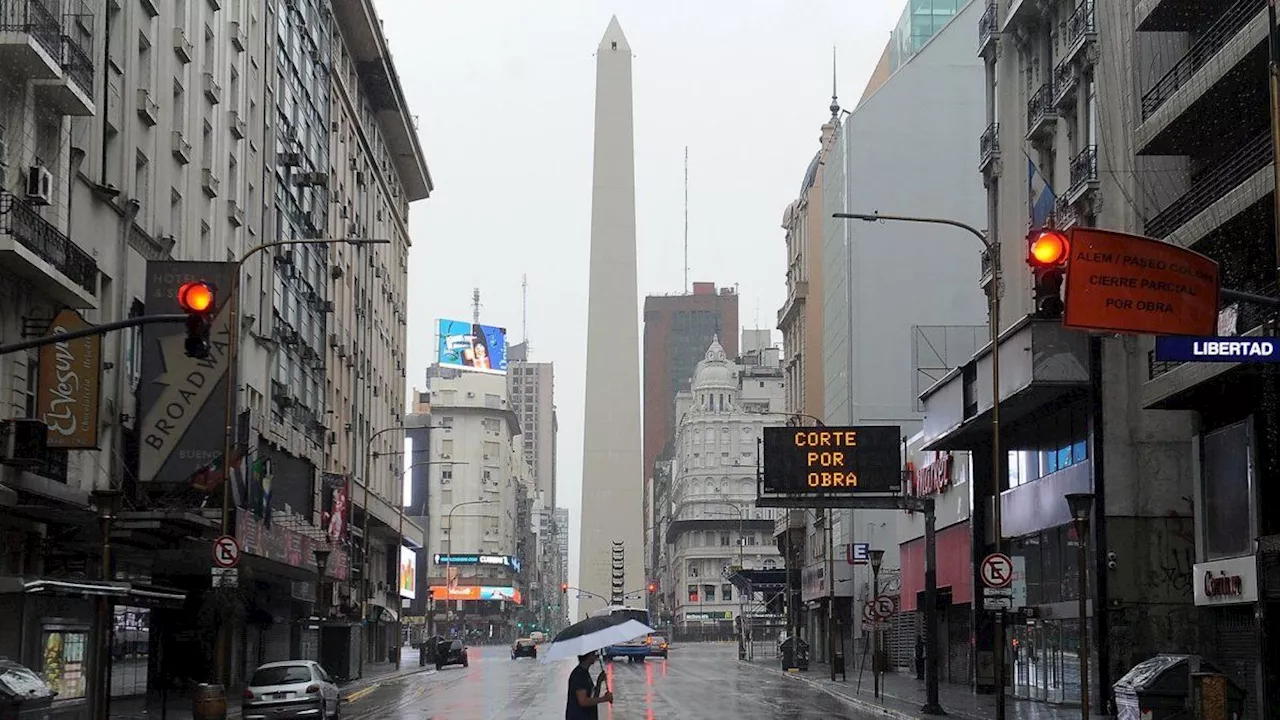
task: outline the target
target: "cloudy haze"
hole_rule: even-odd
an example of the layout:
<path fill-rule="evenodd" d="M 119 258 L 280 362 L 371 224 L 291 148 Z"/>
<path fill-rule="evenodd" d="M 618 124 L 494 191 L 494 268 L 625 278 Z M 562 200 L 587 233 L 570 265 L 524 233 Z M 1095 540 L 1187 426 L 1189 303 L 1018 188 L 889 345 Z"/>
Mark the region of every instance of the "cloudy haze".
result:
<path fill-rule="evenodd" d="M 411 216 L 409 386 L 422 386 L 425 369 L 435 360 L 434 317 L 470 318 L 472 288 L 480 288 L 482 322 L 508 327 L 511 343 L 523 339 L 521 277 L 528 276 L 528 333 L 534 360 L 555 362 L 559 434 L 558 494 L 572 516 L 570 576 L 576 578 L 580 484 L 594 81 L 594 50 L 612 14 L 616 14 L 633 49 L 639 282 L 640 295 L 683 291 L 683 154 L 689 146 L 689 280 L 739 286 L 741 325 L 775 328 L 777 311 L 785 297 L 782 212 L 798 193 L 803 172 L 818 147 L 819 128 L 830 113 L 832 46 L 837 46 L 840 104 L 853 108 L 903 9 L 904 0 L 619 0 L 468 1 L 376 0 L 390 46 L 421 137 L 436 189 L 431 198 L 414 205 Z"/>

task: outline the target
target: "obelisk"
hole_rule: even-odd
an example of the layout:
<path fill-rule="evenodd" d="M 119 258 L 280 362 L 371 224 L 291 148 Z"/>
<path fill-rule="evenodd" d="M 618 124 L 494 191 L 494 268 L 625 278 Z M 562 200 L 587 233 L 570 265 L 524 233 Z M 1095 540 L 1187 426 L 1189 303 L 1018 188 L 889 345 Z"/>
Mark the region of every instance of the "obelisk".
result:
<path fill-rule="evenodd" d="M 597 59 L 585 390 L 582 496 L 580 530 L 578 618 L 619 598 L 629 605 L 645 607 L 641 401 L 636 244 L 636 228 L 631 49 L 615 15 L 610 22 L 597 50 Z"/>

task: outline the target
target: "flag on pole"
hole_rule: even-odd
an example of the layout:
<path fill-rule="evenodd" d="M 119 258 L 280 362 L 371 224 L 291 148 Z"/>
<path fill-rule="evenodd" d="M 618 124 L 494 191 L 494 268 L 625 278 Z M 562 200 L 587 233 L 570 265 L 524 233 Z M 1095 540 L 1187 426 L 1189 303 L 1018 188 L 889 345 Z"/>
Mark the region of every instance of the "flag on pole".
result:
<path fill-rule="evenodd" d="M 1053 213 L 1055 206 L 1056 196 L 1048 180 L 1024 149 L 1028 162 L 1028 193 L 1031 227 L 1044 227 Z"/>

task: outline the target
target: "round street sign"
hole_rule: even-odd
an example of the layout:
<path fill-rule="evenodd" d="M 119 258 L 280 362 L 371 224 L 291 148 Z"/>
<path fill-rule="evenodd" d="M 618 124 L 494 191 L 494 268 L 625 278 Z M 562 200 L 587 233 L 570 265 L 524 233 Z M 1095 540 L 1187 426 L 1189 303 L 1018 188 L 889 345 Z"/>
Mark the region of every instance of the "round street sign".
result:
<path fill-rule="evenodd" d="M 1004 588 L 1009 586 L 1013 579 L 1013 565 L 1011 559 L 1006 555 L 999 553 L 992 553 L 984 558 L 981 567 L 981 578 L 985 586 L 992 588 Z"/>
<path fill-rule="evenodd" d="M 868 600 L 863 607 L 862 616 L 864 621 L 868 623 L 872 623 L 876 621 L 877 617 L 876 616 L 874 601 Z"/>
<path fill-rule="evenodd" d="M 237 566 L 240 554 L 240 547 L 236 539 L 231 536 L 223 535 L 216 539 L 213 546 L 213 562 L 215 566 L 222 568 L 233 568 Z"/>
<path fill-rule="evenodd" d="M 893 597 L 882 595 L 875 598 L 875 613 L 878 618 L 882 620 L 887 619 L 893 615 L 895 607 Z"/>

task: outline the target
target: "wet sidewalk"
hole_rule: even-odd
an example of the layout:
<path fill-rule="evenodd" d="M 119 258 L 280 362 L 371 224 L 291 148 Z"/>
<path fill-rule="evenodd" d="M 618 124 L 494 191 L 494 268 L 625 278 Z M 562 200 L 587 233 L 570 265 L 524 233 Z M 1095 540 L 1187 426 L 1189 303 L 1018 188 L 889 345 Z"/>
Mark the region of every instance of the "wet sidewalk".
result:
<path fill-rule="evenodd" d="M 158 693 L 141 696 L 111 699 L 110 720 L 192 720 L 192 700 L 187 693 L 175 690 L 168 693 L 167 702 L 162 702 Z M 411 656 L 406 647 L 401 669 L 397 670 L 394 663 L 386 662 L 365 664 L 363 678 L 338 683 L 343 699 L 378 683 L 424 672 L 435 670 L 434 665 L 419 666 L 417 650 L 413 651 Z M 239 718 L 241 711 L 239 695 L 242 689 L 234 689 L 228 693 L 227 706 L 227 718 Z"/>
<path fill-rule="evenodd" d="M 936 717 L 920 712 L 925 699 L 925 683 L 911 675 L 892 672 L 883 676 L 882 699 L 875 698 L 872 676 L 867 672 L 863 674 L 860 688 L 856 672 L 847 674 L 847 680 L 830 680 L 830 665 L 813 663 L 807 672 L 784 672 L 776 660 L 757 660 L 748 664 L 782 674 L 821 690 L 866 713 L 897 720 L 919 720 Z M 941 683 L 939 689 L 939 703 L 949 716 L 975 720 L 988 720 L 995 717 L 995 695 L 976 694 L 966 685 Z M 1006 720 L 1080 720 L 1080 706 L 1065 706 L 1019 700 L 1006 696 Z M 1103 718 L 1108 716 L 1091 713 L 1091 717 Z"/>

